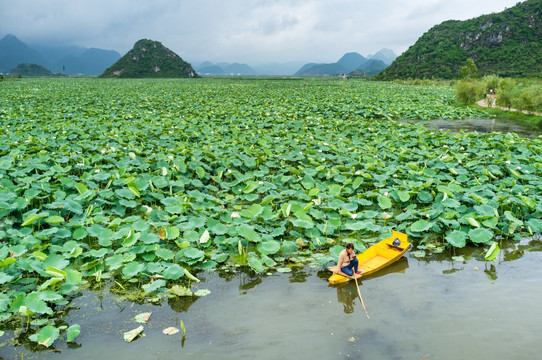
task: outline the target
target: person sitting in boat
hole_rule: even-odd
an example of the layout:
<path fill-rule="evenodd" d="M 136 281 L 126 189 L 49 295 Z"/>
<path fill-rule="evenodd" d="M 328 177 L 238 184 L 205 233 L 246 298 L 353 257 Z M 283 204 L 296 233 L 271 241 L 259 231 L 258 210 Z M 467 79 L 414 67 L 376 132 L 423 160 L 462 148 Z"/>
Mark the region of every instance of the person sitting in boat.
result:
<path fill-rule="evenodd" d="M 358 270 L 358 259 L 357 259 L 354 251 L 354 247 L 352 243 L 348 243 L 345 248 L 345 249 L 340 252 L 337 266 L 334 271 L 335 275 L 340 271 L 349 276 L 353 276 L 354 272 L 358 274 L 362 273 Z"/>

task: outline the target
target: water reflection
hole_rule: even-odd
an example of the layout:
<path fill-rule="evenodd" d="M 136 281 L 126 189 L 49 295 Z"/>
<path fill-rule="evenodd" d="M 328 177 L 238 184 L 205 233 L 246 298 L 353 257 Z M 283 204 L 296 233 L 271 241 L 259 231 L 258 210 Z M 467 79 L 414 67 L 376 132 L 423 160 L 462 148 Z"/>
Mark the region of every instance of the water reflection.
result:
<path fill-rule="evenodd" d="M 487 262 L 486 265 L 484 272 L 487 275 L 488 279 L 492 281 L 497 280 L 498 277 L 496 273 L 496 269 L 494 265 L 492 263 L 489 268 L 488 270 L 487 266 Z"/>
<path fill-rule="evenodd" d="M 198 296 L 184 296 L 182 297 L 176 297 L 168 299 L 168 304 L 171 308 L 174 311 L 178 313 L 185 312 L 187 312 L 190 307 L 191 306 L 198 300 Z"/>
<path fill-rule="evenodd" d="M 337 291 L 337 298 L 338 302 L 343 304 L 343 311 L 348 314 L 354 312 L 354 303 L 358 297 L 358 291 L 357 293 L 356 283 L 352 281 L 348 281 L 348 282 L 336 285 L 328 285 L 331 287 L 335 287 Z M 393 273 L 405 273 L 405 271 L 409 266 L 407 257 L 403 257 L 391 265 L 390 265 L 374 273 L 362 278 L 365 281 L 381 277 Z M 326 275 L 329 277 L 330 272 L 328 271 Z M 362 282 L 358 282 L 361 287 Z"/>
<path fill-rule="evenodd" d="M 292 283 L 301 283 L 306 281 L 306 278 L 310 276 L 310 274 L 302 269 L 300 268 L 295 269 L 295 267 L 292 271 L 289 281 Z"/>
<path fill-rule="evenodd" d="M 343 311 L 346 313 L 354 313 L 354 306 L 353 304 L 358 294 L 357 295 L 356 283 L 352 282 L 349 282 L 344 285 L 337 288 L 337 301 L 343 304 Z"/>

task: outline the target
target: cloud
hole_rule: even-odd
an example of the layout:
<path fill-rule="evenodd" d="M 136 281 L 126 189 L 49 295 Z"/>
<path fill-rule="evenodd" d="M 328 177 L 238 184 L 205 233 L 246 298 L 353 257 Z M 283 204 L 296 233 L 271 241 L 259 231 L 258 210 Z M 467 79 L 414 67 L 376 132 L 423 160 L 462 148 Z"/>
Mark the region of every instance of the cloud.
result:
<path fill-rule="evenodd" d="M 123 53 L 129 50 L 138 39 L 147 38 L 159 41 L 188 60 L 199 62 L 204 60 L 252 63 L 298 61 L 328 62 L 337 60 L 346 52 L 356 51 L 364 55 L 375 52 L 384 47 L 393 49 L 397 53 L 403 52 L 425 32 L 438 23 L 450 19 L 467 19 L 486 13 L 497 12 L 514 5 L 518 0 L 493 0 L 489 2 L 474 2 L 470 0 L 412 0 L 408 1 L 386 0 L 232 0 L 225 1 L 213 0 L 190 1 L 186 0 L 77 0 L 20 0 L 14 1 L 0 0 L 4 2 L 0 16 L 0 37 L 10 32 L 28 43 L 54 43 L 113 49 Z"/>

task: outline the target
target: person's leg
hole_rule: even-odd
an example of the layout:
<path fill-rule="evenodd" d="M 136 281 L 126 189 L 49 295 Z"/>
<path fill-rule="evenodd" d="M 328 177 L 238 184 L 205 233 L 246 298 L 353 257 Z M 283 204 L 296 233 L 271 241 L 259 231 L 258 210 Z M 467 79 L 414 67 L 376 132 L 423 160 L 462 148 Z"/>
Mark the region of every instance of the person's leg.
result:
<path fill-rule="evenodd" d="M 347 275 L 350 276 L 352 276 L 354 272 L 353 271 L 350 265 L 348 265 L 346 266 L 341 268 L 341 271 Z"/>
<path fill-rule="evenodd" d="M 352 260 L 350 264 L 354 268 L 354 272 L 357 273 L 358 271 L 358 265 L 359 263 L 357 258 L 356 258 Z"/>
<path fill-rule="evenodd" d="M 358 262 L 357 257 L 350 262 L 350 264 L 342 268 L 341 271 L 349 276 L 352 276 L 354 273 L 355 271 L 357 274 L 358 268 Z"/>

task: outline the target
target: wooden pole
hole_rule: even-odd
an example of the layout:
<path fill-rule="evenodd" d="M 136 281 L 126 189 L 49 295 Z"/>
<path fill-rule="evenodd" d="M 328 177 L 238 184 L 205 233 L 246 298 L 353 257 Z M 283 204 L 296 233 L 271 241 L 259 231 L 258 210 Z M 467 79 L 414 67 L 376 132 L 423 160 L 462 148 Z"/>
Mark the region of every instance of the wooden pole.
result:
<path fill-rule="evenodd" d="M 354 276 L 353 276 L 355 281 L 357 290 L 358 292 L 359 298 L 364 309 L 366 313 L 367 318 L 369 319 L 370 317 L 367 311 L 363 301 L 359 287 L 357 280 L 356 274 L 354 272 Z"/>

